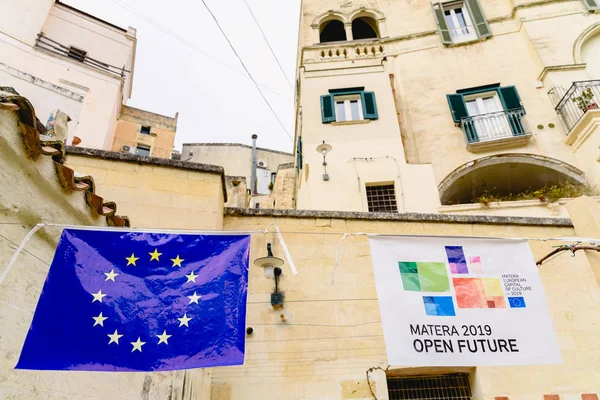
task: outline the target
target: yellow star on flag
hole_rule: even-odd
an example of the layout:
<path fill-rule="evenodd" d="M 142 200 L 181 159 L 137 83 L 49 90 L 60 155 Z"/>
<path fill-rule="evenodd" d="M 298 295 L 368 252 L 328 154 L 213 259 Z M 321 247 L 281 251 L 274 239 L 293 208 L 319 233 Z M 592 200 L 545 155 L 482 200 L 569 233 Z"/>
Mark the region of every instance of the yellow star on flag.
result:
<path fill-rule="evenodd" d="M 117 328 L 113 334 L 109 334 L 107 335 L 110 339 L 109 344 L 114 343 L 119 344 L 119 339 L 124 336 L 123 335 L 118 333 L 118 332 Z"/>
<path fill-rule="evenodd" d="M 159 339 L 158 345 L 159 344 L 164 343 L 168 345 L 168 339 L 173 335 L 169 335 L 165 332 L 167 331 L 165 329 L 164 332 L 160 335 L 156 335 Z"/>
<path fill-rule="evenodd" d="M 188 279 L 186 283 L 192 282 L 195 283 L 195 281 L 198 276 L 198 275 L 195 274 L 193 270 L 190 274 L 184 276 L 188 277 L 186 278 Z"/>
<path fill-rule="evenodd" d="M 130 342 L 133 346 L 132 352 L 136 351 L 137 350 L 141 352 L 142 352 L 142 346 L 147 343 L 146 342 L 142 342 L 140 337 L 139 336 L 136 342 Z"/>
<path fill-rule="evenodd" d="M 192 296 L 186 296 L 190 299 L 189 304 L 190 304 L 194 303 L 199 304 L 198 301 L 202 297 L 195 292 L 194 293 Z"/>
<path fill-rule="evenodd" d="M 172 262 L 173 260 L 173 267 L 178 266 L 178 267 L 182 267 L 181 263 L 185 260 L 183 259 L 181 259 L 178 254 L 177 257 L 175 259 L 171 259 Z"/>
<path fill-rule="evenodd" d="M 103 273 L 107 276 L 106 277 L 105 281 L 111 280 L 111 281 L 115 282 L 115 277 L 119 275 L 121 275 L 114 272 L 114 269 L 112 269 L 111 272 L 107 273 Z"/>
<path fill-rule="evenodd" d="M 187 317 L 187 315 L 185 312 L 184 315 L 182 318 L 177 318 L 180 322 L 180 323 L 179 327 L 184 326 L 189 327 L 188 322 L 193 318 L 191 317 Z"/>
<path fill-rule="evenodd" d="M 132 255 L 130 257 L 126 257 L 126 259 L 128 262 L 127 266 L 132 265 L 136 266 L 136 261 L 140 258 L 136 258 L 133 252 Z"/>
<path fill-rule="evenodd" d="M 99 325 L 103 327 L 103 322 L 108 318 L 103 316 L 102 312 L 96 317 L 92 317 L 95 321 L 94 325 L 93 326 Z"/>
<path fill-rule="evenodd" d="M 94 298 L 92 301 L 92 303 L 98 301 L 101 303 L 102 303 L 102 299 L 107 295 L 105 293 L 104 295 L 100 289 L 98 292 L 99 293 L 91 293 Z"/>
<path fill-rule="evenodd" d="M 149 261 L 155 260 L 159 261 L 159 256 L 163 254 L 161 253 L 159 253 L 156 248 L 154 251 L 155 252 L 149 253 L 152 259 Z"/>

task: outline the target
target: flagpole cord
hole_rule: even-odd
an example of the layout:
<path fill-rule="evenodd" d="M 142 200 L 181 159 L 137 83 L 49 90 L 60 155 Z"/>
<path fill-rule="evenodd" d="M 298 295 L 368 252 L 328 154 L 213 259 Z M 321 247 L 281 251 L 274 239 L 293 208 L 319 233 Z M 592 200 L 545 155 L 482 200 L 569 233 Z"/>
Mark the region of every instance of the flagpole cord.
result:
<path fill-rule="evenodd" d="M 288 248 L 283 237 L 279 228 L 276 223 L 275 224 L 274 222 L 267 226 L 267 227 L 264 231 L 265 234 L 269 233 L 269 229 L 272 225 L 274 227 L 278 235 L 278 238 L 283 249 L 285 255 L 288 261 L 288 263 L 293 275 L 298 275 L 298 273 L 294 262 L 292 258 Z"/>
<path fill-rule="evenodd" d="M 333 286 L 335 282 L 335 277 L 336 271 L 339 265 L 339 253 L 340 247 L 343 241 L 347 238 L 351 236 L 365 235 L 369 235 L 366 233 L 362 233 L 358 232 L 360 233 L 344 233 L 342 237 L 339 241 L 336 247 L 335 265 L 332 273 L 331 284 Z"/>
<path fill-rule="evenodd" d="M 37 231 L 47 224 L 40 223 L 33 227 L 24 238 L 11 259 L 0 276 L 0 285 L 1 285 L 11 269 L 16 262 L 19 255 L 23 250 L 26 244 Z"/>

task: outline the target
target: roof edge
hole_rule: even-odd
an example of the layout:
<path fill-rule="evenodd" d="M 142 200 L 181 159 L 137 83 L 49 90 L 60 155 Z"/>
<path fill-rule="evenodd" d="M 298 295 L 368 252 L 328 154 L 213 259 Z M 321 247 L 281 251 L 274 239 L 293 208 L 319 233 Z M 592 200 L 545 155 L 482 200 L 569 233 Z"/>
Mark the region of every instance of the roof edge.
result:
<path fill-rule="evenodd" d="M 425 222 L 453 223 L 466 224 L 497 225 L 532 226 L 559 227 L 573 227 L 571 220 L 567 218 L 516 217 L 468 215 L 444 214 L 410 213 L 351 212 L 345 211 L 296 210 L 274 209 L 261 209 L 239 208 L 226 207 L 224 211 L 225 215 L 234 216 L 256 216 L 290 218 L 319 218 L 365 220 L 370 221 Z"/>
<path fill-rule="evenodd" d="M 240 147 L 250 149 L 252 149 L 252 146 L 240 143 L 183 143 L 182 148 L 188 146 L 207 146 L 205 147 L 211 146 L 236 147 Z M 293 153 L 290 153 L 278 150 L 270 149 L 259 147 L 257 147 L 257 150 L 269 152 L 279 154 L 285 155 L 293 157 Z"/>
<path fill-rule="evenodd" d="M 225 177 L 225 172 L 223 167 L 214 165 L 197 163 L 168 159 L 153 157 L 148 157 L 125 153 L 88 148 L 71 146 L 65 146 L 66 154 L 78 155 L 88 157 L 100 158 L 108 160 L 127 162 L 132 162 L 140 164 L 152 165 L 175 168 L 194 171 L 220 175 L 221 179 L 224 202 L 227 202 L 227 197 Z"/>

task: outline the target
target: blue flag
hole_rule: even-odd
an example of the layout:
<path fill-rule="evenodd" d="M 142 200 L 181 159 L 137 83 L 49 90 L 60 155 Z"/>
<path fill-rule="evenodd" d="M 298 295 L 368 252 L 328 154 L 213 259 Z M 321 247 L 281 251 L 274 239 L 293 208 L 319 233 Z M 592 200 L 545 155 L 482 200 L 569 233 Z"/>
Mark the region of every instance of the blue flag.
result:
<path fill-rule="evenodd" d="M 245 344 L 245 325 L 250 235 L 206 235 L 64 230 L 61 237 L 17 366 L 18 369 L 108 371 L 161 371 L 243 364 Z"/>

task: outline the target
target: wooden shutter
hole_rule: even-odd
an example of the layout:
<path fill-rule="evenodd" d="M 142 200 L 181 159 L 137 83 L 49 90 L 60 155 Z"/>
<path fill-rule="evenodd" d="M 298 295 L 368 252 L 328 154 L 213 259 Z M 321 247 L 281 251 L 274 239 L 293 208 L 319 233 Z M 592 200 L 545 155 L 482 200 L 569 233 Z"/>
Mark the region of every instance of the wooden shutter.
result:
<path fill-rule="evenodd" d="M 435 18 L 438 29 L 439 34 L 443 44 L 452 44 L 452 38 L 445 19 L 442 3 L 433 3 L 431 4 Z"/>
<path fill-rule="evenodd" d="M 476 31 L 479 38 L 483 38 L 492 36 L 491 30 L 480 3 L 479 0 L 464 0 L 472 19 Z"/>
<path fill-rule="evenodd" d="M 298 137 L 297 146 L 296 153 L 297 151 L 297 168 L 298 170 L 302 170 L 303 166 L 302 147 L 302 138 L 300 137 Z"/>
<path fill-rule="evenodd" d="M 328 123 L 336 121 L 335 111 L 334 96 L 331 94 L 321 96 L 321 101 L 322 123 Z"/>
<path fill-rule="evenodd" d="M 583 2 L 586 8 L 591 11 L 600 10 L 600 0 L 583 0 Z"/>
<path fill-rule="evenodd" d="M 515 86 L 509 86 L 507 87 L 500 87 L 498 90 L 502 103 L 504 107 L 505 111 L 520 109 L 523 109 L 523 105 L 522 105 L 520 97 L 517 90 Z"/>
<path fill-rule="evenodd" d="M 378 119 L 378 115 L 375 97 L 374 92 L 361 92 L 361 99 L 363 111 L 363 115 L 364 119 L 369 119 L 374 120 Z"/>
<path fill-rule="evenodd" d="M 451 94 L 446 96 L 447 98 L 454 123 L 460 123 L 461 119 L 468 116 L 466 105 L 462 94 Z"/>

